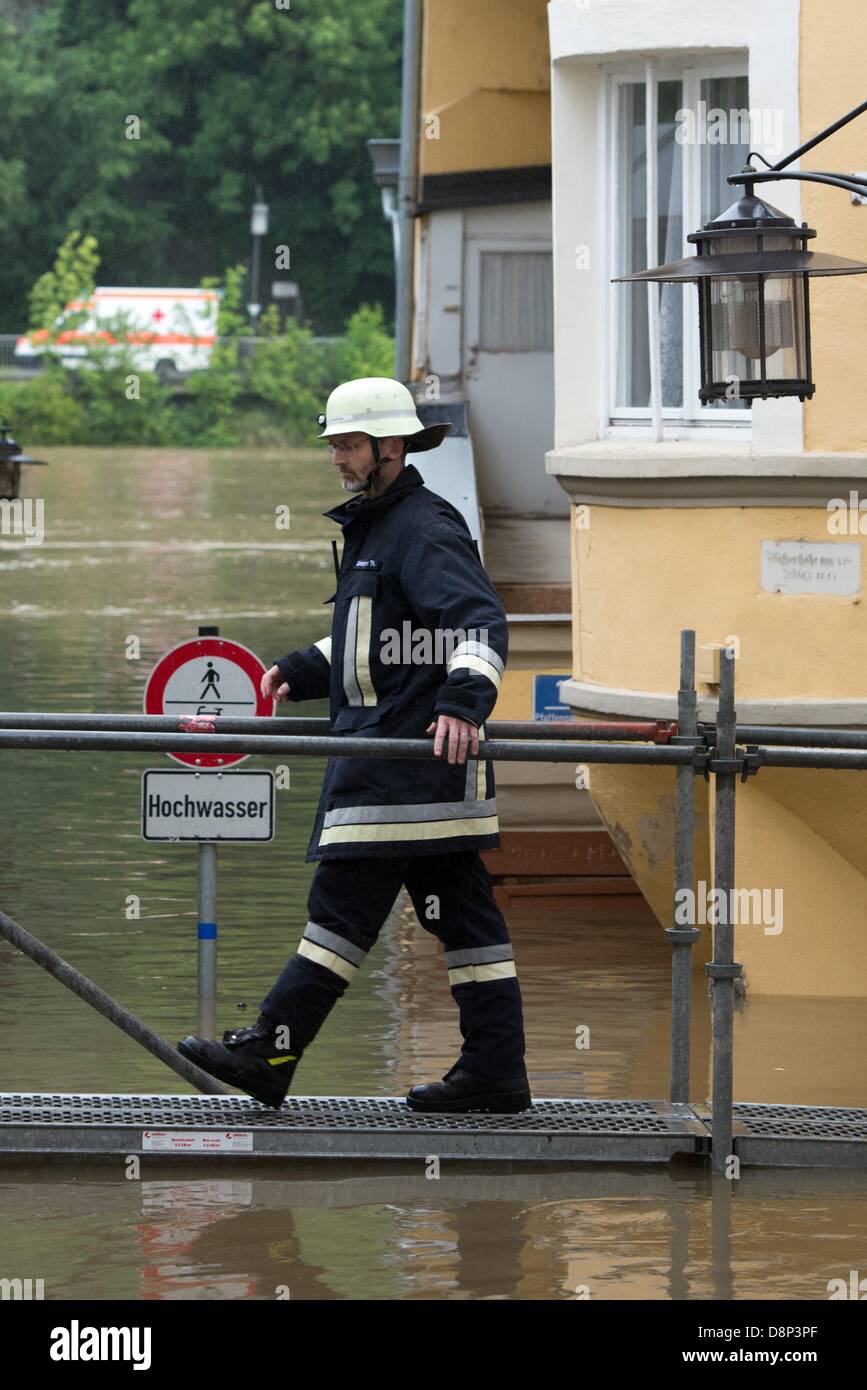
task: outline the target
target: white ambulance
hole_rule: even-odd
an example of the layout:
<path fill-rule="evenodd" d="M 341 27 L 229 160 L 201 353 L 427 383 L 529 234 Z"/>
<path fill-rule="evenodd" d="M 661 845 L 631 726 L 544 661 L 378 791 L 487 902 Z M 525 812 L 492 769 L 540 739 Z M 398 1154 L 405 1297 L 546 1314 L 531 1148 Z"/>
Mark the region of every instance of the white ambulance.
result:
<path fill-rule="evenodd" d="M 142 371 L 155 371 L 166 380 L 206 367 L 217 338 L 217 317 L 220 292 L 212 289 L 97 287 L 87 300 L 70 302 L 58 321 L 60 328 L 54 350 L 64 365 L 73 369 L 87 363 L 92 344 L 109 347 L 122 340 Z M 41 355 L 47 335 L 43 330 L 17 340 L 14 357 L 21 364 Z M 70 319 L 70 327 L 63 328 L 64 319 Z"/>

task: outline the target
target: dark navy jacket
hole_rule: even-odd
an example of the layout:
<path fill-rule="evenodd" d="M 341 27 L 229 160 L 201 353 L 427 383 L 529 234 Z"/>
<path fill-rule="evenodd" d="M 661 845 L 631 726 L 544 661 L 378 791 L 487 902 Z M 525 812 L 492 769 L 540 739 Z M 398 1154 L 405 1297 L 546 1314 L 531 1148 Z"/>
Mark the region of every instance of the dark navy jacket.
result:
<path fill-rule="evenodd" d="M 331 635 L 275 662 L 290 685 L 289 698 L 296 701 L 330 695 L 332 731 L 347 736 L 425 738 L 428 725 L 439 714 L 458 716 L 482 728 L 494 707 L 507 656 L 508 640 L 505 609 L 483 567 L 463 517 L 451 504 L 426 488 L 417 469 L 409 464 L 381 496 L 369 500 L 353 498 L 326 513 L 343 528 L 344 546 L 334 603 Z M 499 843 L 492 764 L 477 759 L 449 766 L 445 749 L 441 757 L 423 761 L 352 757 L 329 760 L 307 859 L 434 854 L 471 848 L 495 848 Z"/>

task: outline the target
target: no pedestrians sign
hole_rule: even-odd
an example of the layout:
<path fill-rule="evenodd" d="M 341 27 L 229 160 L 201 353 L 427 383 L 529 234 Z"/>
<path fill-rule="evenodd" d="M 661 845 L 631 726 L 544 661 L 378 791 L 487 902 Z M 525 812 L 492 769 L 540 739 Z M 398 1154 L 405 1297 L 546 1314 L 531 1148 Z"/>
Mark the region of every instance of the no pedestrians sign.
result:
<path fill-rule="evenodd" d="M 256 655 L 243 645 L 218 637 L 211 636 L 188 640 L 171 649 L 158 661 L 149 676 L 144 693 L 144 711 L 148 714 L 176 717 L 213 716 L 253 717 L 274 715 L 274 700 L 261 697 L 260 683 L 266 669 Z M 224 767 L 244 761 L 249 754 L 180 753 L 167 755 L 184 764 L 198 768 Z"/>

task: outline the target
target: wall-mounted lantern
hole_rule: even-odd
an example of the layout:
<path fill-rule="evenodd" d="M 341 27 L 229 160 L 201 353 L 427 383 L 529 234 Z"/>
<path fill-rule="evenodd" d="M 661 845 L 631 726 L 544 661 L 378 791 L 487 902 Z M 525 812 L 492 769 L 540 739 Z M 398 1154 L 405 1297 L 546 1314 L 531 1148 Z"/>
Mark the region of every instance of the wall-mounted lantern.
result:
<path fill-rule="evenodd" d="M 730 399 L 733 392 L 742 399 L 796 396 L 803 401 L 813 395 L 810 331 L 809 280 L 813 277 L 867 273 L 867 263 L 807 250 L 807 242 L 817 233 L 754 195 L 755 183 L 791 179 L 830 184 L 860 195 L 867 195 L 867 177 L 816 172 L 782 172 L 787 165 L 867 109 L 866 101 L 766 171 L 756 170 L 748 161 L 761 157 L 751 152 L 744 170 L 726 180 L 730 185 L 744 185 L 743 195 L 729 209 L 686 238 L 698 248 L 696 255 L 616 279 L 620 282 L 696 282 L 698 287 L 702 403 Z"/>

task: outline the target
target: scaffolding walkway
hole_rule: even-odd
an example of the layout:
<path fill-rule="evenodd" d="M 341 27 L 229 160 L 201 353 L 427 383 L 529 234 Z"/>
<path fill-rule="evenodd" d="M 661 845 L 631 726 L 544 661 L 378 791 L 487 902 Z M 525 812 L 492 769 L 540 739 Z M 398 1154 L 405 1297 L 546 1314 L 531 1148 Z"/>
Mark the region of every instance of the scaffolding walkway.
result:
<path fill-rule="evenodd" d="M 288 1097 L 279 1112 L 228 1092 L 103 990 L 0 910 L 0 935 L 192 1085 L 201 1095 L 0 1094 L 0 1158 L 150 1156 L 198 1158 L 385 1160 L 666 1163 L 678 1156 L 705 1164 L 716 1175 L 730 1177 L 732 1160 L 745 1166 L 867 1169 L 867 1109 L 734 1102 L 733 1081 L 735 987 L 743 968 L 734 958 L 734 924 L 725 912 L 712 925 L 713 959 L 706 964 L 712 1003 L 712 1099 L 709 1107 L 689 1102 L 691 949 L 702 933 L 692 924 L 665 928 L 672 950 L 671 1066 L 669 1099 L 541 1099 L 518 1115 L 431 1115 L 410 1111 L 402 1097 Z M 682 631 L 677 722 L 540 725 L 491 722 L 479 759 L 668 766 L 675 773 L 674 889 L 694 890 L 695 777 L 714 778 L 714 884 L 726 902 L 735 885 L 734 827 L 737 786 L 767 767 L 867 770 L 867 733 L 845 729 L 752 727 L 736 723 L 733 651 L 722 650 L 716 725 L 698 724 L 694 673 L 695 632 Z M 430 758 L 430 743 L 420 740 L 329 736 L 326 720 L 220 718 L 202 732 L 202 722 L 152 716 L 9 713 L 0 713 L 0 747 L 69 750 L 103 749 L 200 753 L 403 758 Z"/>
<path fill-rule="evenodd" d="M 423 1115 L 410 1110 L 401 1098 L 294 1096 L 278 1112 L 241 1096 L 0 1093 L 0 1156 L 76 1158 L 180 1156 L 186 1159 L 308 1160 L 465 1161 L 536 1163 L 669 1163 L 675 1156 L 705 1160 L 712 1148 L 712 1119 L 707 1108 L 658 1100 L 541 1099 L 520 1114 Z M 867 1168 L 867 1110 L 779 1105 L 735 1104 L 733 1152 L 744 1166 Z"/>

